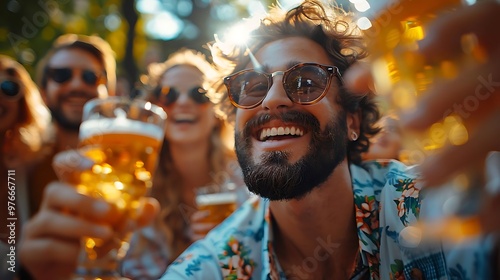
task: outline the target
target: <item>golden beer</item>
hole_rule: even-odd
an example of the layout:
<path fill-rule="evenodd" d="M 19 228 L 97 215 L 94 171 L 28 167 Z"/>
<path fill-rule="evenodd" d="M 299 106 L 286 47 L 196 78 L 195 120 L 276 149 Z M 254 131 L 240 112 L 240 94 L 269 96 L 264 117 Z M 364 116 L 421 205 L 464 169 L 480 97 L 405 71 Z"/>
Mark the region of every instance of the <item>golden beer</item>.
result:
<path fill-rule="evenodd" d="M 139 206 L 139 198 L 145 196 L 152 183 L 152 174 L 156 168 L 158 152 L 163 138 L 163 131 L 156 126 L 129 119 L 98 119 L 83 122 L 80 129 L 80 149 L 83 155 L 94 163 L 92 168 L 81 172 L 77 189 L 80 193 L 94 197 L 101 198 L 114 205 L 121 215 L 114 227 L 118 230 L 125 225 L 119 223 L 133 216 Z M 86 245 L 90 258 L 95 259 L 100 257 L 98 253 L 99 242 L 94 240 L 87 240 Z M 123 239 L 124 235 L 118 238 Z"/>
<path fill-rule="evenodd" d="M 461 41 L 462 53 L 454 56 L 430 61 L 418 53 L 418 42 L 427 36 L 427 26 L 440 15 L 451 12 L 463 3 L 457 0 L 445 0 L 441 1 L 427 0 L 422 1 L 402 0 L 395 0 L 372 13 L 371 27 L 364 34 L 368 41 L 369 50 L 372 56 L 372 74 L 374 78 L 375 90 L 380 96 L 381 104 L 389 109 L 403 112 L 411 109 L 416 106 L 417 102 L 432 86 L 457 77 L 459 69 L 479 63 L 484 57 L 473 36 L 464 36 Z M 464 124 L 464 117 L 451 109 L 443 113 L 442 121 L 435 123 L 422 134 L 404 132 L 404 145 L 405 149 L 401 154 L 401 161 L 411 164 L 419 163 L 428 156 L 447 145 L 462 145 L 468 141 L 468 132 Z M 432 225 L 441 227 L 433 232 L 437 237 L 445 237 L 461 240 L 465 236 L 478 234 L 480 230 L 475 219 L 471 217 L 467 218 L 450 216 Z M 472 188 L 469 174 L 462 174 L 444 186 L 455 190 L 454 196 L 459 197 L 464 195 L 459 192 Z M 456 213 L 463 210 L 453 205 L 454 209 L 445 209 L 449 213 Z M 457 228 L 459 224 L 465 229 L 450 233 L 449 228 Z M 420 227 L 429 234 L 434 234 L 425 229 L 430 226 L 424 223 Z M 443 209 L 448 206 L 444 202 Z"/>
<path fill-rule="evenodd" d="M 213 223 L 218 224 L 220 223 L 236 210 L 237 206 L 237 197 L 236 193 L 232 192 L 221 192 L 219 193 L 213 193 L 201 194 L 196 197 L 196 203 L 198 207 L 198 210 L 202 211 L 206 210 L 210 212 L 208 216 L 201 220 L 201 222 Z"/>
<path fill-rule="evenodd" d="M 394 1 L 378 11 L 373 12 L 372 27 L 365 31 L 372 57 L 372 72 L 375 84 L 376 92 L 382 96 L 382 105 L 394 110 L 406 111 L 414 107 L 421 95 L 433 85 L 441 81 L 456 77 L 458 69 L 477 62 L 480 58 L 480 51 L 474 44 L 473 40 L 466 40 L 462 41 L 464 52 L 462 56 L 430 62 L 425 60 L 418 52 L 418 42 L 426 37 L 426 26 L 441 14 L 453 12 L 453 9 L 461 4 L 459 0 L 423 1 L 400 0 Z M 418 135 L 405 135 L 405 149 L 402 153 L 401 160 L 411 164 L 418 163 L 431 154 L 447 144 L 460 145 L 468 141 L 468 133 L 464 125 L 461 116 L 450 110 L 449 112 L 443 112 L 443 120 L 433 125 L 425 133 Z"/>

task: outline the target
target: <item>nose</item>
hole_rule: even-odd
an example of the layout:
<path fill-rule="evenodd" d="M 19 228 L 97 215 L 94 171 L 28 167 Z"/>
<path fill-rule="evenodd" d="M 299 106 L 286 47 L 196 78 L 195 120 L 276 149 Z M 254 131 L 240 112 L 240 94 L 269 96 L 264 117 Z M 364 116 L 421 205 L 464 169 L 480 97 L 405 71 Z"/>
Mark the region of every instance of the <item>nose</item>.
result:
<path fill-rule="evenodd" d="M 284 88 L 283 83 L 283 72 L 279 71 L 281 72 L 276 72 L 272 74 L 270 81 L 272 83 L 267 93 L 267 94 L 262 103 L 262 108 L 269 110 L 274 110 L 286 107 L 290 107 L 294 104 L 287 95 Z"/>
<path fill-rule="evenodd" d="M 83 87 L 86 86 L 86 85 L 81 76 L 82 76 L 80 71 L 72 70 L 74 71 L 70 80 L 68 83 L 69 86 L 74 89 L 78 89 Z"/>
<path fill-rule="evenodd" d="M 186 104 L 190 102 L 194 102 L 191 97 L 190 97 L 188 93 L 184 92 L 180 92 L 178 97 L 177 98 L 175 103 L 182 105 L 182 104 Z"/>

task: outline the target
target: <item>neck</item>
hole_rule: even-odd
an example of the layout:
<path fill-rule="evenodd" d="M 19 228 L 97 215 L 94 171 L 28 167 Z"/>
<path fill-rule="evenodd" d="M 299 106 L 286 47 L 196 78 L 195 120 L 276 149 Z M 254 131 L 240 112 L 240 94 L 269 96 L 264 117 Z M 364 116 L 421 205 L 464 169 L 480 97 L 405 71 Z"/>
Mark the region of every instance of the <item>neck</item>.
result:
<path fill-rule="evenodd" d="M 204 141 L 201 143 L 191 144 L 176 144 L 170 143 L 170 151 L 173 162 L 177 171 L 178 171 L 183 183 L 182 189 L 184 201 L 189 202 L 194 198 L 195 189 L 208 184 L 212 181 L 210 173 L 211 169 L 209 159 L 209 153 L 210 145 L 208 141 Z"/>
<path fill-rule="evenodd" d="M 336 168 L 327 181 L 300 200 L 280 201 L 274 201 L 270 203 L 271 212 L 274 219 L 273 227 L 274 237 L 274 244 L 280 264 L 288 276 L 296 275 L 303 279 L 320 279 L 324 276 L 329 275 L 328 277 L 335 276 L 334 279 L 348 279 L 354 267 L 359 245 L 358 242 L 351 180 L 347 163 L 343 162 Z M 318 267 L 310 273 L 306 272 L 311 270 L 307 261 L 312 255 L 315 259 Z"/>
<path fill-rule="evenodd" d="M 78 145 L 79 141 L 78 135 L 78 131 L 68 130 L 67 130 L 56 124 L 56 151 L 58 152 L 67 150 L 72 149 L 76 149 Z"/>

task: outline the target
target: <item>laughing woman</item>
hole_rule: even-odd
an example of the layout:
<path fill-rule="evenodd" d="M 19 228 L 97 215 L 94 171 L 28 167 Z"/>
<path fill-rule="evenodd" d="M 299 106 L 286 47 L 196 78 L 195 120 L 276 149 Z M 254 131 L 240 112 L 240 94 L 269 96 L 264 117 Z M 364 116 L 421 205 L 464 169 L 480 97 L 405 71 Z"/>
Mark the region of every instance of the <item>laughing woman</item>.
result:
<path fill-rule="evenodd" d="M 162 107 L 168 114 L 165 139 L 153 185 L 152 194 L 161 204 L 161 211 L 153 226 L 147 227 L 134 235 L 131 243 L 131 247 L 122 265 L 123 275 L 133 279 L 158 279 L 172 261 L 194 241 L 203 237 L 207 231 L 217 225 L 209 223 L 202 223 L 200 219 L 208 214 L 196 210 L 195 199 L 196 189 L 207 185 L 234 186 L 240 203 L 248 197 L 232 147 L 232 130 L 221 113 L 215 110 L 211 98 L 207 92 L 213 79 L 217 78 L 211 65 L 202 54 L 185 48 L 171 55 L 169 59 L 163 63 L 151 65 L 149 69 L 149 83 L 154 89 L 147 93 L 144 98 Z"/>

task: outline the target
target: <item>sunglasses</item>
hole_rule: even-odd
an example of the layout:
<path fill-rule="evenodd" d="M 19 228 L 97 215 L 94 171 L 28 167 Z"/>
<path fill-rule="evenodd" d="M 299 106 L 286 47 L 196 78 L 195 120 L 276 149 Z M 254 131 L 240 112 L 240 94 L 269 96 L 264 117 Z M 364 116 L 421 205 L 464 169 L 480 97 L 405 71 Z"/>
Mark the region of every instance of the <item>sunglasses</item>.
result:
<path fill-rule="evenodd" d="M 0 91 L 2 95 L 6 97 L 10 100 L 17 100 L 23 96 L 23 92 L 22 87 L 20 83 L 12 80 L 2 80 L 0 83 Z"/>
<path fill-rule="evenodd" d="M 331 84 L 332 77 L 336 76 L 342 84 L 342 79 L 338 68 L 334 66 L 328 66 L 312 63 L 300 63 L 285 71 L 277 71 L 269 74 L 253 69 L 249 69 L 240 71 L 224 78 L 224 83 L 227 89 L 231 103 L 236 107 L 244 109 L 249 109 L 254 108 L 262 103 L 273 83 L 273 78 L 278 75 L 283 75 L 282 83 L 287 96 L 295 103 L 303 105 L 314 104 L 321 100 L 326 94 Z"/>
<path fill-rule="evenodd" d="M 47 76 L 51 79 L 57 83 L 61 84 L 65 83 L 69 81 L 73 78 L 74 71 L 79 69 L 67 68 L 47 68 Z M 82 81 L 86 84 L 90 86 L 94 86 L 101 82 L 102 76 L 98 75 L 94 72 L 90 70 L 83 69 L 78 71 L 80 71 Z"/>
<path fill-rule="evenodd" d="M 171 87 L 158 87 L 152 92 L 158 101 L 163 105 L 167 106 L 173 104 L 177 100 L 181 93 L 175 88 Z M 204 104 L 209 102 L 210 100 L 206 95 L 207 91 L 201 87 L 195 87 L 188 91 L 188 96 L 192 99 L 198 104 Z"/>

